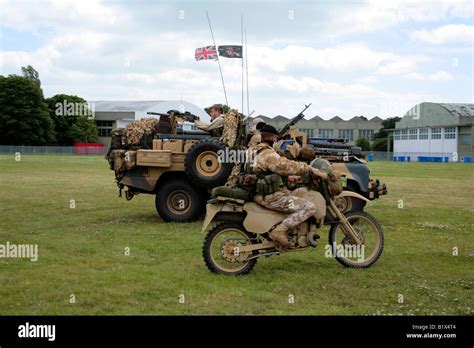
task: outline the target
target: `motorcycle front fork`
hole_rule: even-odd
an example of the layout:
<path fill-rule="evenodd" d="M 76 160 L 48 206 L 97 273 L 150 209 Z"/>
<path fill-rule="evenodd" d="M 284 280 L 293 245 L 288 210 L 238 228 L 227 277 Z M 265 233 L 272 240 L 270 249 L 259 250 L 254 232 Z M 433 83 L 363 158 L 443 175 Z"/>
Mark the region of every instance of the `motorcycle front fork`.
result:
<path fill-rule="evenodd" d="M 362 244 L 362 242 L 355 231 L 353 227 L 345 216 L 337 207 L 334 201 L 331 199 L 329 202 L 328 209 L 331 216 L 335 220 L 340 222 L 343 233 L 347 236 L 351 238 L 358 245 Z"/>

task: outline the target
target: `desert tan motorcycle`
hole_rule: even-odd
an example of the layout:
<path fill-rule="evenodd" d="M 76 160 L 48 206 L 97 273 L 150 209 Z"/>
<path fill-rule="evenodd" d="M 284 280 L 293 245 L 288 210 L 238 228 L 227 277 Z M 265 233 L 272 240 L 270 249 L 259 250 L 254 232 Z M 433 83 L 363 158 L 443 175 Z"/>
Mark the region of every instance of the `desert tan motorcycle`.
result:
<path fill-rule="evenodd" d="M 318 191 L 303 187 L 293 191 L 295 195 L 311 200 L 317 207 L 316 213 L 296 228 L 288 231 L 288 240 L 294 244 L 295 248 L 284 248 L 269 238 L 269 232 L 288 215 L 267 209 L 253 202 L 247 202 L 243 200 L 221 196 L 217 196 L 212 202 L 207 204 L 207 211 L 203 226 L 204 232 L 213 221 L 219 223 L 209 231 L 204 241 L 203 250 L 204 261 L 211 272 L 229 275 L 241 275 L 249 273 L 255 265 L 259 257 L 307 250 L 318 245 L 319 236 L 312 228 L 318 229 L 325 225 L 330 225 L 329 242 L 326 247 L 337 261 L 346 267 L 359 268 L 366 268 L 375 263 L 383 251 L 384 237 L 382 229 L 378 221 L 368 213 L 361 211 L 353 211 L 345 212 L 343 207 L 336 203 L 349 197 L 353 197 L 367 201 L 365 197 L 350 191 L 343 191 L 336 196 L 330 194 L 327 181 L 313 177 L 312 181 L 318 185 Z M 331 219 L 325 222 L 326 210 Z"/>

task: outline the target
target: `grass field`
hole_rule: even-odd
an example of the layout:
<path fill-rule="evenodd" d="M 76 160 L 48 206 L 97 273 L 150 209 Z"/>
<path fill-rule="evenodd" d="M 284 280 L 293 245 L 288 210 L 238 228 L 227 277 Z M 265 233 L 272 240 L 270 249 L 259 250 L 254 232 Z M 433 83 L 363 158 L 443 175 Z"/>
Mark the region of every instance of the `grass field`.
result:
<path fill-rule="evenodd" d="M 366 270 L 346 269 L 333 259 L 324 257 L 323 245 L 314 250 L 260 259 L 252 274 L 242 277 L 229 277 L 210 274 L 200 256 L 204 233 L 200 232 L 201 223 L 164 223 L 155 212 L 153 195 L 139 195 L 129 202 L 118 198 L 113 175 L 103 157 L 54 156 L 24 155 L 20 162 L 16 162 L 13 155 L 1 155 L 0 160 L 0 243 L 39 244 L 39 257 L 37 263 L 26 259 L 0 258 L 0 315 L 19 315 L 76 314 L 80 315 L 117 314 L 162 314 L 169 315 L 208 314 L 367 315 L 428 315 L 441 314 L 454 315 L 474 313 L 474 166 L 467 164 L 371 162 L 372 173 L 387 183 L 390 194 L 369 204 L 367 210 L 381 221 L 386 236 L 384 253 L 375 265 Z M 328 236 L 325 231 L 321 236 L 325 245 Z M 75 200 L 75 209 L 70 209 L 70 200 Z M 294 303 L 288 303 L 289 295 L 294 295 Z M 459 254 L 453 257 L 453 248 L 458 248 Z M 123 252 L 130 247 L 130 257 Z M 186 301 L 179 302 L 181 293 Z M 73 293 L 76 303 L 70 302 Z"/>

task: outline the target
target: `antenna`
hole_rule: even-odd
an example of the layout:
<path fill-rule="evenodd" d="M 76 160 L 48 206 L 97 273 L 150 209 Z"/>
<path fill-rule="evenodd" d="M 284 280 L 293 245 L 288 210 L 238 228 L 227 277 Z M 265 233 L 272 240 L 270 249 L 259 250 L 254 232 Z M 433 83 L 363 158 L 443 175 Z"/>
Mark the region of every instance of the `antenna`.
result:
<path fill-rule="evenodd" d="M 242 51 L 242 60 L 241 64 L 242 76 L 242 94 L 241 99 L 242 97 L 242 107 L 241 112 L 243 115 L 244 111 L 244 41 L 243 22 L 243 12 L 241 12 L 241 31 Z"/>
<path fill-rule="evenodd" d="M 250 108 L 249 103 L 249 91 L 248 72 L 248 51 L 247 40 L 247 36 L 246 27 L 245 30 L 245 40 L 246 54 L 245 58 L 246 66 L 246 82 L 247 100 L 247 115 L 251 116 L 250 115 L 249 112 Z"/>
<path fill-rule="evenodd" d="M 228 105 L 227 95 L 226 92 L 224 80 L 220 62 L 219 57 L 219 53 L 217 52 L 217 58 L 220 74 L 223 87 L 224 95 L 225 95 L 226 105 Z M 211 23 L 209 17 L 207 10 L 206 9 L 206 14 L 210 30 L 214 46 L 216 49 L 217 50 L 217 47 L 212 29 Z"/>

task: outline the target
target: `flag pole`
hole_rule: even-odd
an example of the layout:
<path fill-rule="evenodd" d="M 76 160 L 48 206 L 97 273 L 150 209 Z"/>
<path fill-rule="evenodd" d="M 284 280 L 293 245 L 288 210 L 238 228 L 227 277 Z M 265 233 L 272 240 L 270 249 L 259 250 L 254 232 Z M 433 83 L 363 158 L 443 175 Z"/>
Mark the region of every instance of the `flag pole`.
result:
<path fill-rule="evenodd" d="M 213 41 L 214 46 L 216 50 L 216 54 L 219 68 L 224 93 L 225 97 L 226 105 L 228 105 L 228 101 L 226 91 L 223 75 L 219 58 L 219 53 L 218 53 L 216 44 L 211 24 L 207 10 L 206 9 L 206 14 L 210 30 Z"/>
<path fill-rule="evenodd" d="M 242 75 L 242 87 L 241 85 L 242 93 L 242 106 L 241 113 L 243 116 L 244 112 L 244 43 L 243 24 L 243 12 L 241 12 L 241 29 L 242 57 L 241 67 Z"/>
<path fill-rule="evenodd" d="M 245 30 L 245 40 L 246 54 L 245 58 L 246 68 L 246 83 L 247 101 L 247 114 L 248 116 L 250 111 L 249 100 L 249 91 L 248 72 L 248 55 L 247 40 L 247 36 L 246 27 Z"/>

